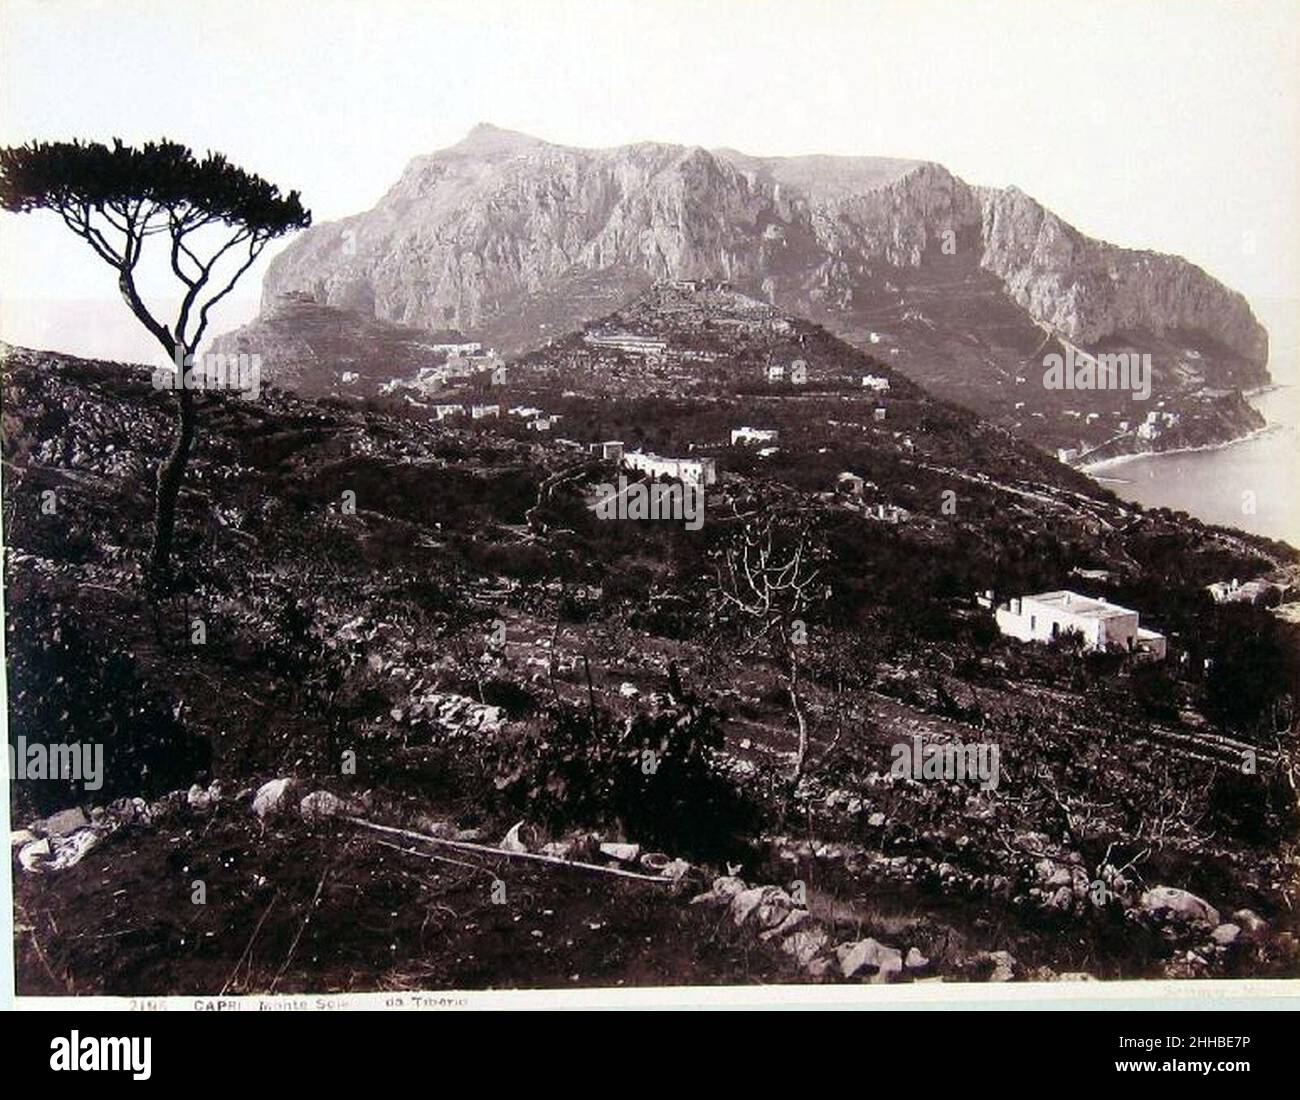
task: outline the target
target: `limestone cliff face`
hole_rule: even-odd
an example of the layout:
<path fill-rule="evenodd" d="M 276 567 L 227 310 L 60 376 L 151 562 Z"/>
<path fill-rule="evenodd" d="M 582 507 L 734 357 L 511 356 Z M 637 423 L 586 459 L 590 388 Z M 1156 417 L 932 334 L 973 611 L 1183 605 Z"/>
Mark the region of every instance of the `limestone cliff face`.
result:
<path fill-rule="evenodd" d="M 372 211 L 306 231 L 275 259 L 263 284 L 266 311 L 286 292 L 306 293 L 316 301 L 422 329 L 457 328 L 514 350 L 583 319 L 564 290 L 580 280 L 607 279 L 629 287 L 664 278 L 723 278 L 794 311 L 841 310 L 845 333 L 887 314 L 877 293 L 896 293 L 899 313 L 908 307 L 908 284 L 928 265 L 948 263 L 954 276 L 994 279 L 1030 320 L 1082 345 L 1134 334 L 1194 333 L 1263 373 L 1268 339 L 1243 298 L 1179 257 L 1125 250 L 1087 238 L 1020 191 L 972 188 L 937 164 L 877 158 L 757 158 L 730 151 L 647 143 L 605 150 L 572 149 L 482 125 L 456 146 L 412 160 L 398 182 Z"/>
<path fill-rule="evenodd" d="M 1000 277 L 1011 297 L 1039 321 L 1079 344 L 1091 345 L 1117 333 L 1148 331 L 1160 337 L 1173 330 L 1205 333 L 1248 360 L 1263 364 L 1267 359 L 1267 337 L 1245 300 L 1181 257 L 1123 249 L 1087 238 L 1016 188 L 982 191 L 982 266 Z"/>

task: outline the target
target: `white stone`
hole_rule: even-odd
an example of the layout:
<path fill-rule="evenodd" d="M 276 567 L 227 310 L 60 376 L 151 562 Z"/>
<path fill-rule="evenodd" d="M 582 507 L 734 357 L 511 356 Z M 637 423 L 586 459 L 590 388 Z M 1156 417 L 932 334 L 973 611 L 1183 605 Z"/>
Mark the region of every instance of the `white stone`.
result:
<path fill-rule="evenodd" d="M 283 811 L 288 793 L 294 781 L 290 776 L 271 780 L 259 787 L 253 799 L 252 808 L 253 814 L 264 820 Z"/>

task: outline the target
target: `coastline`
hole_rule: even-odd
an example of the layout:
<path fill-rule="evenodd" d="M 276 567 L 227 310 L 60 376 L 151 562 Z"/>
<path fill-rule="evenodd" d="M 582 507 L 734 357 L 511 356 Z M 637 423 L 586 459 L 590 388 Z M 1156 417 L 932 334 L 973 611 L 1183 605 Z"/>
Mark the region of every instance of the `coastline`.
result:
<path fill-rule="evenodd" d="M 1267 434 L 1282 426 L 1273 422 L 1239 436 L 1218 442 L 1158 450 L 1134 452 L 1082 464 L 1074 468 L 1094 478 L 1099 472 L 1141 459 L 1169 455 L 1224 450 Z"/>
<path fill-rule="evenodd" d="M 1078 465 L 1074 468 L 1099 481 L 1122 481 L 1115 478 L 1110 479 L 1100 478 L 1096 475 L 1106 470 L 1115 468 L 1138 459 L 1168 455 L 1223 450 L 1260 437 L 1285 426 L 1284 422 L 1274 420 L 1239 436 L 1217 442 L 1157 450 L 1132 452 Z M 1272 381 L 1242 393 L 1249 402 L 1287 388 L 1288 384 Z"/>

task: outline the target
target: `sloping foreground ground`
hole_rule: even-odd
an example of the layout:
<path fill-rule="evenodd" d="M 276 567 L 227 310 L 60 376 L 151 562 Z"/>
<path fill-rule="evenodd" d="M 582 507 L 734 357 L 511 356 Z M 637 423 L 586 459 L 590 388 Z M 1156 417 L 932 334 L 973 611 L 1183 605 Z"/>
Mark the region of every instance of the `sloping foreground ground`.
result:
<path fill-rule="evenodd" d="M 853 541 L 865 521 L 800 496 L 851 550 L 831 578 L 860 619 L 830 625 L 808 668 L 809 776 L 790 780 L 791 721 L 781 665 L 693 622 L 706 603 L 707 548 L 651 528 L 621 538 L 582 519 L 581 492 L 539 503 L 538 488 L 559 468 L 556 448 L 268 395 L 264 402 L 204 401 L 205 432 L 182 501 L 184 566 L 175 592 L 151 597 L 140 583 L 155 459 L 167 441 L 166 400 L 128 369 L 19 352 L 6 363 L 4 404 L 7 645 L 12 731 L 107 746 L 105 785 L 91 794 L 40 781 L 16 786 L 15 819 L 33 828 L 15 847 L 19 990 L 138 994 L 650 983 L 1297 974 L 1292 744 L 1261 733 L 1253 695 L 1243 724 L 1213 685 L 1006 643 L 938 573 L 954 541 L 972 552 L 1024 557 L 1035 521 L 1069 534 L 1058 569 L 1095 559 L 1085 532 L 1095 528 L 1132 589 L 1208 646 L 1226 632 L 1252 642 L 1246 660 L 1286 678 L 1266 611 L 1178 611 L 1178 582 L 1193 591 L 1216 570 L 1261 569 L 1275 549 L 1161 518 L 1045 486 L 1015 487 L 1021 521 L 1004 532 L 919 525 Z M 891 748 L 912 738 L 1001 745 L 1004 771 L 997 789 L 891 775 Z M 652 883 L 373 832 L 301 801 L 324 789 L 356 816 L 463 844 L 512 845 L 643 875 L 680 858 L 677 872 Z M 1184 547 L 1176 577 L 1157 571 L 1152 545 Z M 280 807 L 253 812 L 266 782 L 291 778 Z M 720 489 L 739 502 L 760 480 L 739 476 Z"/>

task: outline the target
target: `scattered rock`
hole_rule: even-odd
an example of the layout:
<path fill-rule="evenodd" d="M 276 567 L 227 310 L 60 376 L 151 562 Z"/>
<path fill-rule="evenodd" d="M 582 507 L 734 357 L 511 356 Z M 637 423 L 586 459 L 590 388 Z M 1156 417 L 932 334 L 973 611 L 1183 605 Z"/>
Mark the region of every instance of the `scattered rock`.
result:
<path fill-rule="evenodd" d="M 458 831 L 453 823 L 443 820 L 422 815 L 413 822 L 413 827 L 418 831 L 435 838 L 452 840 L 457 839 Z"/>
<path fill-rule="evenodd" d="M 187 792 L 186 800 L 191 809 L 201 812 L 209 811 L 219 803 L 221 796 L 221 788 L 219 782 L 215 781 L 206 789 L 195 783 Z"/>
<path fill-rule="evenodd" d="M 1232 914 L 1232 921 L 1239 926 L 1247 938 L 1254 938 L 1265 932 L 1268 926 L 1266 921 L 1251 909 L 1240 909 Z"/>
<path fill-rule="evenodd" d="M 505 835 L 499 845 L 502 850 L 513 852 L 525 852 L 529 850 L 520 838 L 520 832 L 525 822 L 521 820 L 511 827 Z"/>
<path fill-rule="evenodd" d="M 305 823 L 312 824 L 348 812 L 348 805 L 344 800 L 326 790 L 318 790 L 305 796 L 299 803 L 299 811 Z"/>
<path fill-rule="evenodd" d="M 825 948 L 828 941 L 827 933 L 823 929 L 815 928 L 809 930 L 795 931 L 785 939 L 781 949 L 791 955 L 801 968 L 807 969 L 810 965 Z"/>
<path fill-rule="evenodd" d="M 714 880 L 709 890 L 702 893 L 691 899 L 691 904 L 701 904 L 720 905 L 729 904 L 736 895 L 746 889 L 744 881 L 736 877 L 728 875 L 719 877 Z"/>
<path fill-rule="evenodd" d="M 96 832 L 88 827 L 68 835 L 50 835 L 26 844 L 18 852 L 19 865 L 27 872 L 36 873 L 61 870 L 71 867 L 80 862 L 87 852 L 97 844 L 100 838 Z"/>
<path fill-rule="evenodd" d="M 53 837 L 66 836 L 90 825 L 89 819 L 80 807 L 73 807 L 54 814 L 36 824 L 33 830 L 38 833 Z"/>
<path fill-rule="evenodd" d="M 54 871 L 62 870 L 76 865 L 100 840 L 100 836 L 93 829 L 87 828 L 66 836 L 55 838 L 53 844 L 54 849 L 52 857 L 43 869 Z"/>
<path fill-rule="evenodd" d="M 809 976 L 816 979 L 824 977 L 829 973 L 834 964 L 830 958 L 824 957 L 819 957 L 814 959 L 804 967 Z"/>
<path fill-rule="evenodd" d="M 1147 891 L 1141 896 L 1139 904 L 1142 912 L 1163 921 L 1179 920 L 1216 927 L 1220 922 L 1219 912 L 1209 903 L 1185 890 L 1166 886 L 1157 886 Z"/>
<path fill-rule="evenodd" d="M 783 938 L 793 933 L 808 920 L 810 915 L 807 909 L 797 908 L 791 910 L 780 924 L 761 933 L 759 938 L 764 941 Z"/>
<path fill-rule="evenodd" d="M 541 854 L 555 858 L 570 860 L 575 847 L 574 842 L 567 840 L 546 842 L 540 850 Z"/>
<path fill-rule="evenodd" d="M 43 863 L 53 855 L 50 838 L 43 838 L 24 845 L 18 852 L 18 862 L 24 870 L 30 872 L 39 872 Z"/>
<path fill-rule="evenodd" d="M 1060 912 L 1068 912 L 1073 906 L 1075 896 L 1073 891 L 1069 885 L 1062 885 L 1055 889 L 1043 902 L 1044 907 Z"/>
<path fill-rule="evenodd" d="M 794 903 L 787 893 L 779 887 L 770 885 L 743 890 L 731 899 L 731 911 L 734 923 L 738 926 L 750 922 L 761 930 L 776 928 L 785 920 L 794 907 Z"/>
<path fill-rule="evenodd" d="M 660 870 L 660 875 L 675 882 L 677 882 L 684 878 L 691 870 L 691 866 L 689 862 L 681 859 L 673 859 Z"/>
<path fill-rule="evenodd" d="M 1043 858 L 1036 864 L 1035 871 L 1039 882 L 1044 886 L 1053 890 L 1063 886 L 1068 887 L 1072 886 L 1072 875 L 1069 867 L 1061 866 L 1049 859 Z"/>
<path fill-rule="evenodd" d="M 174 791 L 164 796 L 152 805 L 147 804 L 142 797 L 120 798 L 110 803 L 106 810 L 106 814 L 116 826 L 137 825 L 147 825 L 164 817 L 185 804 L 186 792 Z"/>
<path fill-rule="evenodd" d="M 862 974 L 874 974 L 873 980 L 879 982 L 889 982 L 903 970 L 902 954 L 896 949 L 882 944 L 870 937 L 860 941 L 842 944 L 837 947 L 835 953 L 844 977 L 852 978 Z"/>
<path fill-rule="evenodd" d="M 629 682 L 624 682 L 620 685 L 619 694 L 625 698 L 634 698 L 640 695 L 639 689 L 633 684 Z"/>
<path fill-rule="evenodd" d="M 288 793 L 295 780 L 289 776 L 272 780 L 259 787 L 253 799 L 252 812 L 262 820 L 285 811 Z"/>
<path fill-rule="evenodd" d="M 987 968 L 989 972 L 984 980 L 991 982 L 1008 982 L 1014 980 L 1019 972 L 1019 965 L 1016 959 L 1008 952 L 1004 950 L 978 952 L 968 960 L 968 965 L 980 970 Z"/>
<path fill-rule="evenodd" d="M 1242 932 L 1241 927 L 1234 923 L 1224 923 L 1217 926 L 1211 934 L 1211 940 L 1220 947 L 1227 947 L 1237 942 Z"/>

